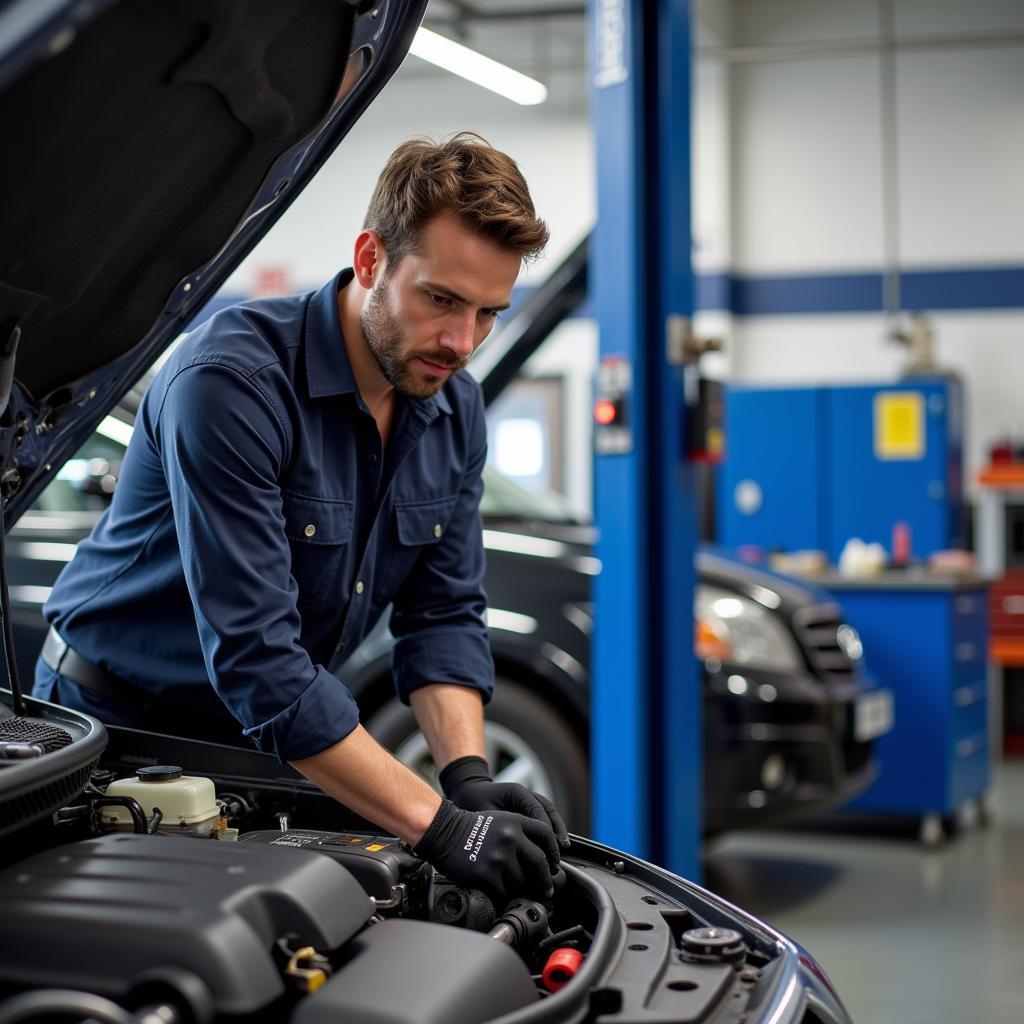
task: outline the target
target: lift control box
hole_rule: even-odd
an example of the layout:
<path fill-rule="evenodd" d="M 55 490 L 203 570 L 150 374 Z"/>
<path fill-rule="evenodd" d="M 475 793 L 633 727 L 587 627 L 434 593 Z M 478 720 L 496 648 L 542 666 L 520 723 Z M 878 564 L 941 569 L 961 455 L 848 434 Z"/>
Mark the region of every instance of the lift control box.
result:
<path fill-rule="evenodd" d="M 632 385 L 632 364 L 625 356 L 612 355 L 603 357 L 598 369 L 594 405 L 594 439 L 595 451 L 599 454 L 628 454 L 633 448 L 633 434 L 629 416 L 629 398 Z"/>

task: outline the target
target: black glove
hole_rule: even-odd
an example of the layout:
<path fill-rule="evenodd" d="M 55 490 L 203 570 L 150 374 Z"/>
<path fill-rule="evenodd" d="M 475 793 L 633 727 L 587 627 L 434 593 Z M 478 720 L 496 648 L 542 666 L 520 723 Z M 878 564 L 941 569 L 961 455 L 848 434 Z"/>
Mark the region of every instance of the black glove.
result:
<path fill-rule="evenodd" d="M 533 895 L 545 897 L 552 895 L 554 890 L 552 875 L 558 864 L 558 845 L 549 826 L 517 814 L 501 811 L 480 813 L 461 810 L 448 800 L 444 800 L 431 823 L 413 851 L 432 864 L 449 879 L 467 888 L 483 890 L 502 902 L 517 896 Z"/>
<path fill-rule="evenodd" d="M 570 842 L 564 821 L 554 804 L 545 796 L 535 793 L 516 783 L 497 783 L 493 781 L 485 760 L 475 756 L 466 756 L 451 762 L 440 772 L 439 781 L 446 796 L 462 809 L 483 811 L 498 810 L 511 811 L 550 825 L 560 845 L 568 848 Z"/>

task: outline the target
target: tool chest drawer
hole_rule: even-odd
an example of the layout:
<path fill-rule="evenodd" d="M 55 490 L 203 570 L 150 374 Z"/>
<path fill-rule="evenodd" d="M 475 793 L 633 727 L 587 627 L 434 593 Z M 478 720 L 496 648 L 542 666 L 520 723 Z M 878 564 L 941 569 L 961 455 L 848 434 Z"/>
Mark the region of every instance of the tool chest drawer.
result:
<path fill-rule="evenodd" d="M 984 797 L 990 783 L 988 632 L 990 600 L 985 580 L 950 579 L 947 583 L 902 581 L 892 575 L 873 583 L 867 580 L 826 586 L 843 608 L 845 618 L 862 636 L 866 670 L 894 694 L 894 729 L 879 739 L 876 749 L 880 770 L 877 780 L 849 806 L 859 812 L 951 816 L 965 801 Z"/>

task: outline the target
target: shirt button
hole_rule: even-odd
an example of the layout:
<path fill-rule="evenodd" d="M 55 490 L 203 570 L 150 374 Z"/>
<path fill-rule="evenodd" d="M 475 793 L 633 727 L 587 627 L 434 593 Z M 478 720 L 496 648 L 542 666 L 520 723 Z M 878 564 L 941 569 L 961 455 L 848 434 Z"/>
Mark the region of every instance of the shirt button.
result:
<path fill-rule="evenodd" d="M 355 590 L 356 594 L 362 594 L 364 591 L 364 583 L 360 579 L 355 586 Z"/>
<path fill-rule="evenodd" d="M 367 457 L 369 462 L 373 464 L 377 463 L 378 457 L 376 453 L 370 452 Z"/>
<path fill-rule="evenodd" d="M 316 528 L 315 524 L 310 523 L 305 526 L 304 531 L 305 536 L 309 537 L 313 537 L 316 532 Z"/>
<path fill-rule="evenodd" d="M 442 528 L 440 524 L 435 524 L 433 531 L 436 538 L 441 537 L 442 533 Z"/>

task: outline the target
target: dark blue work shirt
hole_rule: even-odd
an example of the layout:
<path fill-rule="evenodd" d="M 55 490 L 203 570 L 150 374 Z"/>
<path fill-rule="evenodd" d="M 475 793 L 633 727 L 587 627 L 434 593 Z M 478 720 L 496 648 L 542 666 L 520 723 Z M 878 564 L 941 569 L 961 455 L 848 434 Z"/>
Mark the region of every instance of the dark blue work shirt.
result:
<path fill-rule="evenodd" d="M 77 653 L 142 688 L 190 709 L 214 711 L 218 696 L 260 748 L 288 761 L 312 755 L 343 739 L 359 722 L 355 699 L 329 668 L 358 645 L 392 601 L 393 667 L 399 697 L 430 683 L 453 683 L 479 689 L 488 700 L 493 688 L 493 667 L 485 624 L 484 561 L 479 510 L 487 434 L 480 388 L 465 372 L 453 375 L 433 399 L 398 399 L 389 444 L 383 449 L 376 423 L 359 394 L 342 338 L 336 293 L 353 278 L 348 270 L 315 293 L 243 303 L 216 314 L 186 338 L 155 377 L 142 403 L 112 503 L 59 578 L 44 614 Z"/>

